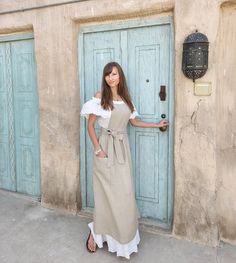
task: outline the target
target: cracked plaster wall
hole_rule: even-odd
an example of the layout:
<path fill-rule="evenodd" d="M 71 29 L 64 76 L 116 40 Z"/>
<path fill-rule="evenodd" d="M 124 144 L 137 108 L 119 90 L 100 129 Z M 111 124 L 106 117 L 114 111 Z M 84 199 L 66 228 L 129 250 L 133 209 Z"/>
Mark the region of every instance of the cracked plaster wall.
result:
<path fill-rule="evenodd" d="M 220 30 L 217 42 L 222 44 L 218 46 L 218 57 L 217 98 L 216 112 L 217 112 L 216 128 L 217 132 L 216 145 L 217 175 L 217 217 L 219 228 L 219 234 L 222 240 L 236 244 L 236 173 L 236 87 L 236 51 L 236 32 L 235 28 L 236 22 L 236 2 L 235 5 L 228 5 L 221 8 Z M 229 30 L 230 28 L 234 28 L 234 30 Z"/>
<path fill-rule="evenodd" d="M 216 119 L 215 110 L 215 87 L 216 83 L 215 76 L 215 68 L 212 61 L 215 51 L 214 45 L 215 45 L 219 21 L 219 6 L 218 1 L 214 0 L 208 1 L 195 1 L 181 0 L 175 5 L 176 63 L 176 68 L 175 75 L 176 79 L 175 88 L 176 97 L 175 114 L 175 196 L 174 219 L 174 226 L 173 230 L 174 234 L 187 239 L 205 243 L 211 245 L 216 245 L 218 241 L 218 231 L 216 215 L 216 161 L 215 148 L 216 136 L 215 123 Z M 214 90 L 210 96 L 193 96 L 193 83 L 190 79 L 185 78 L 181 71 L 182 44 L 186 36 L 197 29 L 200 32 L 206 34 L 210 42 L 209 57 L 209 68 L 205 76 L 198 81 L 210 81 Z"/>
<path fill-rule="evenodd" d="M 220 239 L 233 243 L 236 243 L 236 223 L 235 219 L 236 213 L 235 190 L 236 183 L 235 176 L 236 168 L 235 164 L 236 158 L 235 144 L 236 116 L 235 102 L 236 98 L 235 86 L 236 82 L 235 69 L 236 53 L 231 51 L 236 49 L 236 34 L 232 32 L 236 22 L 235 1 L 192 1 L 184 0 L 175 5 L 176 62 L 181 61 L 182 51 L 182 43 L 187 34 L 197 29 L 207 35 L 210 43 L 209 52 L 209 68 L 206 75 L 198 81 L 210 81 L 212 85 L 212 94 L 208 96 L 193 96 L 193 83 L 185 78 L 181 73 L 181 63 L 176 63 L 176 83 L 175 147 L 175 192 L 174 225 L 173 231 L 177 236 L 211 245 L 217 245 Z M 227 11 L 221 6 L 227 6 Z"/>

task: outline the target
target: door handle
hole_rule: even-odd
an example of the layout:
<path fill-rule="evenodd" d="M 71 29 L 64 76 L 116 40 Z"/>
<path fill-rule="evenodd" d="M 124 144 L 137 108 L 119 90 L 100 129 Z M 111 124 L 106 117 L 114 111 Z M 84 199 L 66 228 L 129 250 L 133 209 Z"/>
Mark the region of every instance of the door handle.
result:
<path fill-rule="evenodd" d="M 163 127 L 158 128 L 161 129 L 159 130 L 163 132 L 167 130 L 167 126 Z M 164 119 L 166 118 L 166 114 L 161 114 L 161 118 Z"/>
<path fill-rule="evenodd" d="M 165 101 L 166 99 L 166 86 L 165 85 L 161 85 L 160 88 L 159 96 L 161 101 Z"/>

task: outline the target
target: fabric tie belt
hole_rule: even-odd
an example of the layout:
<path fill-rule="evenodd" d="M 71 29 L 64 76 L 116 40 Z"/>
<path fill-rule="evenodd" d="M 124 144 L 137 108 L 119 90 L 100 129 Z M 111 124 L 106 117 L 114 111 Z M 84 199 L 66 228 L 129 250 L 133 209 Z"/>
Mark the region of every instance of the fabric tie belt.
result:
<path fill-rule="evenodd" d="M 124 157 L 125 151 L 125 147 L 123 139 L 124 139 L 124 134 L 127 134 L 126 130 L 120 131 L 112 129 L 109 129 L 101 128 L 102 134 L 108 135 L 108 153 L 107 151 L 108 159 L 108 167 L 112 166 L 114 163 L 114 151 L 115 151 L 118 163 L 123 164 L 125 163 L 125 155 Z"/>

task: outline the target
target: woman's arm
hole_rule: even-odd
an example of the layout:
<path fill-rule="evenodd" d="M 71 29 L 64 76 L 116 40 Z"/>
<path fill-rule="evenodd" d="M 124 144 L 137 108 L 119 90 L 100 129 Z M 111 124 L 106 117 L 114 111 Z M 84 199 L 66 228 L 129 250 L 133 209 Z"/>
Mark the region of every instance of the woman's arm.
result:
<path fill-rule="evenodd" d="M 96 121 L 97 117 L 95 114 L 91 114 L 89 115 L 88 124 L 88 128 L 87 126 L 88 133 L 92 142 L 93 146 L 94 146 L 94 150 L 99 150 L 101 148 L 98 141 L 94 126 Z M 102 157 L 106 157 L 106 153 L 101 149 L 101 150 L 97 155 L 97 156 Z"/>
<path fill-rule="evenodd" d="M 162 120 L 158 123 L 146 122 L 140 120 L 136 118 L 132 119 L 130 119 L 129 122 L 130 122 L 132 126 L 144 128 L 156 128 L 165 127 L 169 125 L 167 120 Z"/>

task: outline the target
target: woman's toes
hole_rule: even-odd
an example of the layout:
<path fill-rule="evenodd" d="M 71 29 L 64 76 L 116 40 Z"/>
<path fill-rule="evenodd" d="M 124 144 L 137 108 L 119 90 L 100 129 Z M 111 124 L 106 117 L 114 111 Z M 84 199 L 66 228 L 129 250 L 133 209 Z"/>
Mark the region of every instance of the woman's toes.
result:
<path fill-rule="evenodd" d="M 94 239 L 93 239 L 91 234 L 89 241 L 89 247 L 91 251 L 95 251 L 96 246 L 95 245 Z"/>

